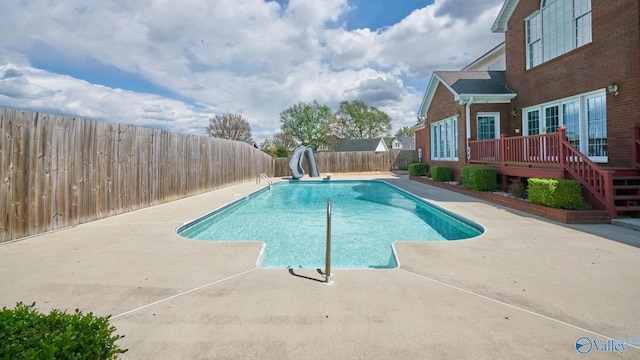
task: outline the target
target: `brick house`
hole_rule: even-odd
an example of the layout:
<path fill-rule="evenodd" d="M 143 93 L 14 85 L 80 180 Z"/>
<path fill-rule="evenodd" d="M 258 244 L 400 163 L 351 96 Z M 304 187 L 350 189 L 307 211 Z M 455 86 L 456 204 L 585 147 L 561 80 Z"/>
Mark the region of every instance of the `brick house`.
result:
<path fill-rule="evenodd" d="M 491 30 L 505 35 L 505 42 L 460 71 L 437 71 L 432 75 L 418 114 L 419 122 L 415 127 L 417 148 L 421 149 L 425 163 L 450 167 L 455 180 L 460 180 L 461 167 L 475 165 L 495 167 L 505 185 L 510 177 L 538 177 L 571 178 L 581 181 L 586 197 L 595 208 L 606 209 L 612 218 L 623 212 L 638 216 L 640 211 L 640 103 L 636 98 L 640 91 L 640 3 L 636 0 L 554 0 L 530 1 L 506 0 Z"/>

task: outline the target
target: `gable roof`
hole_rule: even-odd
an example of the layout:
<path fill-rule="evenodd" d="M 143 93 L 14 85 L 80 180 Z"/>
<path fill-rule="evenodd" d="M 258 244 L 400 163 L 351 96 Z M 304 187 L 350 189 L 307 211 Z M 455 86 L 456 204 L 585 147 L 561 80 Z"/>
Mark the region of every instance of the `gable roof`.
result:
<path fill-rule="evenodd" d="M 418 113 L 418 117 L 426 117 L 426 113 L 438 86 L 441 82 L 454 96 L 454 100 L 463 103 L 468 101 L 473 98 L 474 102 L 493 103 L 508 103 L 517 95 L 506 87 L 506 71 L 438 71 L 433 73 L 426 91 Z"/>
<path fill-rule="evenodd" d="M 519 0 L 505 0 L 505 1 L 491 29 L 495 33 L 506 32 L 508 27 L 508 22 L 519 2 Z"/>
<path fill-rule="evenodd" d="M 415 148 L 415 137 L 409 136 L 404 133 L 394 138 L 390 141 L 399 141 L 404 149 L 407 150 L 414 150 Z"/>
<path fill-rule="evenodd" d="M 385 143 L 383 138 L 376 138 L 372 139 L 347 139 L 343 140 L 336 150 L 337 152 L 360 151 L 388 151 L 388 148 Z M 380 145 L 384 150 L 378 150 Z"/>

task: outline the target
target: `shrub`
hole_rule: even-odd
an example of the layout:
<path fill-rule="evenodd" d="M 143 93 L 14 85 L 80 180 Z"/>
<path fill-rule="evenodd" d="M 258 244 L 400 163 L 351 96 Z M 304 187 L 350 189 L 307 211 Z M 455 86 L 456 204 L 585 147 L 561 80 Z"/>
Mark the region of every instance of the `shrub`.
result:
<path fill-rule="evenodd" d="M 411 163 L 408 165 L 408 169 L 409 175 L 414 176 L 425 176 L 427 171 L 427 165 L 424 163 Z"/>
<path fill-rule="evenodd" d="M 451 178 L 451 174 L 450 169 L 449 167 L 441 166 L 435 166 L 431 168 L 431 178 L 435 181 L 449 181 Z"/>
<path fill-rule="evenodd" d="M 497 183 L 497 173 L 495 169 L 482 167 L 464 167 L 462 170 L 462 182 L 464 187 L 479 191 L 491 191 L 495 190 Z"/>
<path fill-rule="evenodd" d="M 512 197 L 524 199 L 526 196 L 526 186 L 523 181 L 519 180 L 512 182 L 509 186 L 509 193 Z"/>
<path fill-rule="evenodd" d="M 109 324 L 108 317 L 97 317 L 90 313 L 84 315 L 77 309 L 74 314 L 53 310 L 50 314 L 45 315 L 35 310 L 35 303 L 31 305 L 25 305 L 18 303 L 14 309 L 3 308 L 0 312 L 0 359 L 117 359 L 118 354 L 128 351 L 119 348 L 114 342 L 124 336 L 111 334 L 117 329 Z"/>
<path fill-rule="evenodd" d="M 574 180 L 558 179 L 548 179 L 532 178 L 528 180 L 528 187 L 529 201 L 534 203 L 556 208 L 571 209 L 577 209 L 581 208 L 583 201 L 580 183 Z"/>

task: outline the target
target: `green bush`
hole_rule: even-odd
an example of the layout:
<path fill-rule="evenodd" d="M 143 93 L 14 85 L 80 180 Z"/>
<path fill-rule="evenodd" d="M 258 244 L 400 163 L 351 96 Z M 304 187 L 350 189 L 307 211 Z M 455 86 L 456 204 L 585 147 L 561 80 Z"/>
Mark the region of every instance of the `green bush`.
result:
<path fill-rule="evenodd" d="M 577 209 L 581 208 L 583 201 L 580 183 L 574 180 L 558 179 L 552 179 L 530 178 L 528 181 L 528 193 L 530 202 L 556 208 L 571 209 Z"/>
<path fill-rule="evenodd" d="M 128 351 L 119 348 L 114 342 L 124 336 L 111 334 L 117 329 L 109 324 L 108 317 L 97 317 L 90 313 L 84 315 L 77 309 L 74 314 L 53 310 L 50 314 L 45 315 L 35 310 L 35 303 L 31 305 L 25 305 L 18 303 L 14 309 L 3 308 L 0 312 L 0 359 L 117 359 L 118 354 Z"/>
<path fill-rule="evenodd" d="M 435 181 L 449 181 L 451 178 L 451 172 L 449 167 L 441 166 L 435 166 L 431 168 L 431 178 Z"/>
<path fill-rule="evenodd" d="M 411 163 L 408 165 L 408 169 L 409 175 L 414 176 L 425 176 L 427 172 L 427 165 L 424 163 Z"/>
<path fill-rule="evenodd" d="M 478 167 L 464 167 L 462 170 L 462 183 L 464 187 L 479 191 L 492 191 L 496 189 L 497 183 L 497 174 L 496 170 L 492 168 Z"/>

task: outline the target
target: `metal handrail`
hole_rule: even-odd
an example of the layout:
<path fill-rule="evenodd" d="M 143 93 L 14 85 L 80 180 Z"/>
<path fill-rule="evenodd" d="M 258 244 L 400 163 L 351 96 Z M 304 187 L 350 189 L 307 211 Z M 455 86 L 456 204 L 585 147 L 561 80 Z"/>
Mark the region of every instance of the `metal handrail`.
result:
<path fill-rule="evenodd" d="M 260 179 L 263 178 L 268 182 L 270 189 L 273 185 L 273 183 L 265 173 L 260 173 L 260 174 L 256 176 L 256 186 L 259 182 L 260 184 Z"/>
<path fill-rule="evenodd" d="M 332 275 L 331 274 L 331 200 L 332 199 L 328 198 L 327 203 L 327 228 L 326 233 L 327 237 L 326 244 L 326 255 L 325 270 L 324 275 L 325 279 L 324 284 L 327 285 L 333 285 L 333 281 L 331 279 Z"/>

